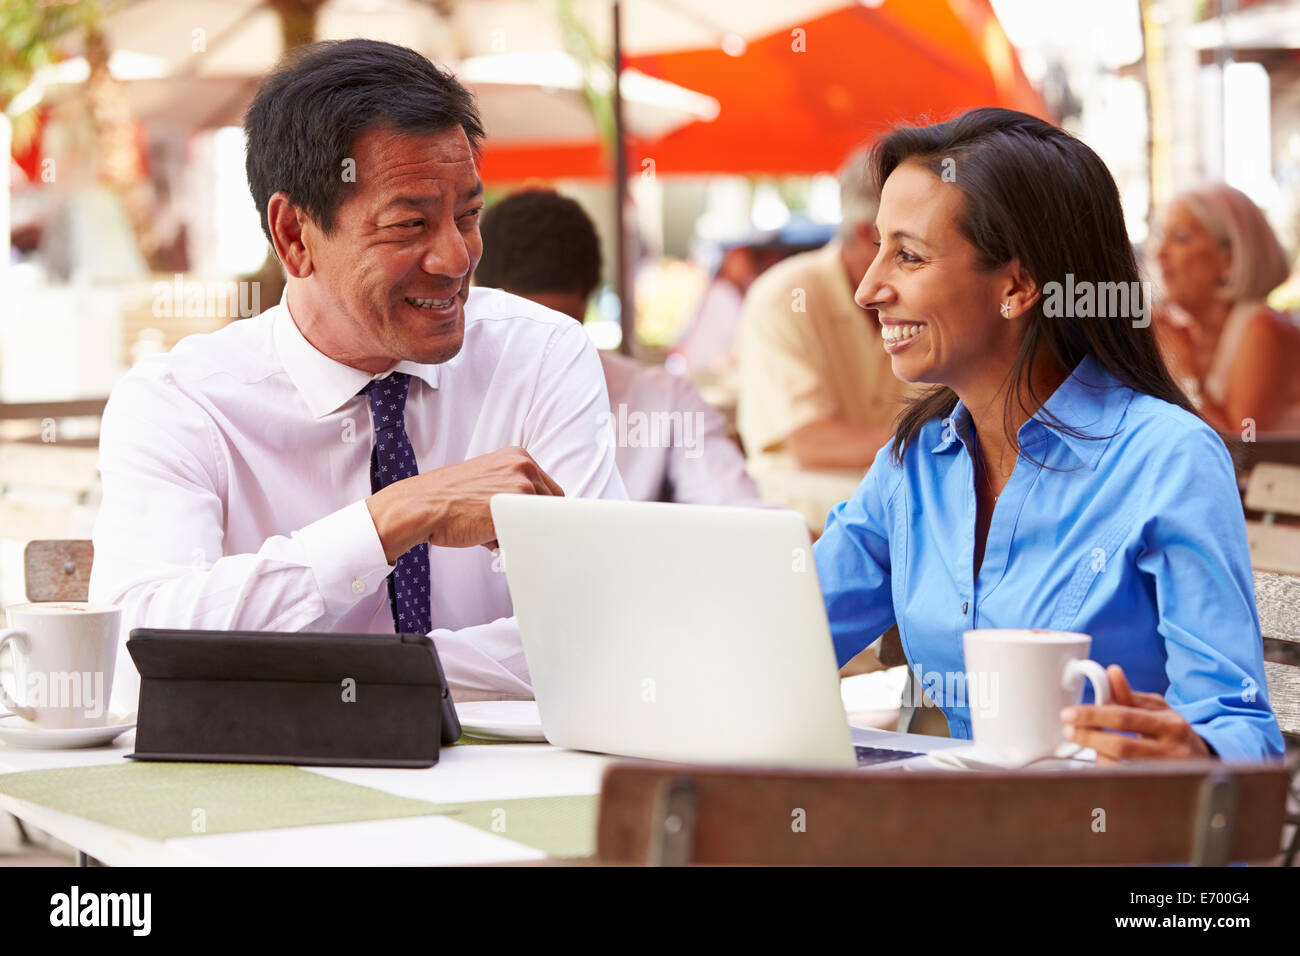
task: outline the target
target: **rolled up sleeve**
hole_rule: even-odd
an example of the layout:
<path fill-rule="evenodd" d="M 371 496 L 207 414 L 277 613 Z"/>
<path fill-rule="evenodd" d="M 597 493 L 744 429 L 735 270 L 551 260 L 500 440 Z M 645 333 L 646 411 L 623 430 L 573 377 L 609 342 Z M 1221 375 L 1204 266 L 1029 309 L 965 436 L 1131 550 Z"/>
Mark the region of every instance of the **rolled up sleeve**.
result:
<path fill-rule="evenodd" d="M 1284 748 L 1280 730 L 1269 705 L 1263 665 L 1262 641 L 1242 510 L 1223 505 L 1237 500 L 1236 482 L 1227 451 L 1216 435 L 1206 429 L 1184 436 L 1162 472 L 1136 564 L 1154 590 L 1167 657 L 1166 670 L 1169 683 L 1165 698 L 1222 758 L 1249 760 L 1281 756 Z"/>

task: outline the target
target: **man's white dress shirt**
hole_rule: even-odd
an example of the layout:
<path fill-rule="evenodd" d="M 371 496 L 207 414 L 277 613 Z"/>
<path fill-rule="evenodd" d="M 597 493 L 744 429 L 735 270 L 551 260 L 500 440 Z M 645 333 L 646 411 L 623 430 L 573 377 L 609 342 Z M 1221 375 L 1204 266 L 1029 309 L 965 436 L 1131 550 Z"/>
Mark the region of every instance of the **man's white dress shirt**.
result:
<path fill-rule="evenodd" d="M 99 462 L 104 495 L 94 529 L 90 599 L 122 607 L 122 636 L 111 707 L 119 712 L 135 709 L 139 678 L 123 645 L 133 627 L 380 633 L 394 632 L 386 578 L 392 571 L 364 500 L 371 495 L 369 462 L 374 439 L 368 398 L 357 393 L 375 376 L 330 359 L 307 342 L 284 303 L 211 334 L 187 337 L 169 353 L 141 360 L 115 387 L 102 419 Z M 625 499 L 626 493 L 598 418 L 609 409 L 601 363 L 583 328 L 568 317 L 499 290 L 473 288 L 467 300 L 463 348 L 441 366 L 401 362 L 391 369 L 412 375 L 404 422 L 422 472 L 516 445 L 523 447 L 569 496 Z M 502 563 L 484 548 L 429 547 L 433 636 L 454 694 L 460 699 L 532 695 Z"/>

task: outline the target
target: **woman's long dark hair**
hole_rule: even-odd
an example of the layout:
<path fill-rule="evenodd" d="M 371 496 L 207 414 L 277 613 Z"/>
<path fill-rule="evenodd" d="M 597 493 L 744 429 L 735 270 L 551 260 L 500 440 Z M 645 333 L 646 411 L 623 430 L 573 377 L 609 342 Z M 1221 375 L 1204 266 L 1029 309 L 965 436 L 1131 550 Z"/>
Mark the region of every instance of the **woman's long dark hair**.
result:
<path fill-rule="evenodd" d="M 1123 283 L 1126 290 L 1140 289 L 1138 266 L 1126 231 L 1118 188 L 1102 161 L 1089 147 L 1064 131 L 1031 115 L 999 108 L 977 108 L 939 125 L 894 128 L 873 147 L 869 166 L 878 188 L 903 161 L 916 161 L 963 191 L 965 201 L 956 226 L 977 251 L 977 267 L 992 271 L 1016 258 L 1041 291 L 1053 282 L 1093 283 L 1093 289 L 1108 288 L 1102 283 Z M 1011 429 L 1013 402 L 1020 402 L 1025 413 L 1033 415 L 1045 399 L 1033 392 L 1034 363 L 1042 346 L 1069 373 L 1089 354 L 1126 386 L 1197 413 L 1168 372 L 1149 323 L 1135 328 L 1132 302 L 1127 317 L 1076 318 L 1068 308 L 1052 318 L 1045 313 L 1046 293 L 1030 308 L 1028 327 L 1010 374 L 1004 416 L 1009 440 L 1016 442 Z M 958 396 L 949 387 L 938 387 L 910 401 L 898 415 L 891 453 L 897 463 L 926 422 L 950 415 Z M 1045 424 L 1081 437 L 1096 439 L 1108 437 L 1083 433 L 1047 414 Z M 1024 407 L 1023 394 L 1034 407 Z"/>

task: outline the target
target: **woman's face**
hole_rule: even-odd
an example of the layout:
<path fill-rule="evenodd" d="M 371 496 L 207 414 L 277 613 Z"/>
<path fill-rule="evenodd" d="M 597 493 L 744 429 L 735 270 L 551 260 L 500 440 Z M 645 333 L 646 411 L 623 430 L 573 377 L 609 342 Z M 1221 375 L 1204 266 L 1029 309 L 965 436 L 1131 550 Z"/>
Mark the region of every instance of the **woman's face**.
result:
<path fill-rule="evenodd" d="M 855 299 L 861 307 L 878 310 L 883 347 L 891 356 L 893 373 L 901 380 L 946 385 L 961 394 L 988 377 L 1003 378 L 1023 333 L 1020 323 L 1004 320 L 999 307 L 1008 282 L 1008 270 L 981 271 L 977 266 L 977 250 L 960 233 L 956 221 L 966 199 L 956 184 L 945 182 L 920 164 L 908 161 L 896 167 L 883 187 L 876 225 L 879 250 L 857 290 Z"/>
<path fill-rule="evenodd" d="M 1231 265 L 1231 255 L 1184 203 L 1176 202 L 1169 207 L 1157 238 L 1156 257 L 1169 298 L 1174 304 L 1191 311 L 1216 299 L 1224 277 Z"/>

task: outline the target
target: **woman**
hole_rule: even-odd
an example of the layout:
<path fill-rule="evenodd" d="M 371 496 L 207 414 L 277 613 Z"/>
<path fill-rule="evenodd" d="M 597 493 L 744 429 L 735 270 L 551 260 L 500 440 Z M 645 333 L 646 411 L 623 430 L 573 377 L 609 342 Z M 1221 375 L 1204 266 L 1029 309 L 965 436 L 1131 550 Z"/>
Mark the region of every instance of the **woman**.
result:
<path fill-rule="evenodd" d="M 1245 194 L 1223 183 L 1209 183 L 1178 195 L 1168 207 L 1155 252 L 1172 310 L 1156 327 L 1172 370 L 1196 400 L 1203 417 L 1222 432 L 1239 434 L 1253 424 L 1253 431 L 1300 434 L 1300 329 L 1289 316 L 1271 310 L 1263 300 L 1288 277 L 1286 256 L 1262 212 Z"/>
<path fill-rule="evenodd" d="M 903 409 L 892 444 L 882 449 L 854 496 L 834 509 L 814 551 L 840 665 L 896 622 L 913 672 L 938 676 L 942 707 L 954 737 L 970 737 L 969 712 L 964 699 L 962 632 L 973 627 L 1037 627 L 1092 634 L 1092 657 L 1109 667 L 1113 704 L 1067 708 L 1062 715 L 1066 736 L 1107 759 L 1217 755 L 1230 759 L 1280 755 L 1283 741 L 1265 694 L 1260 634 L 1243 518 L 1231 463 L 1221 439 L 1194 413 L 1166 370 L 1140 304 L 1130 300 L 1127 314 L 1097 318 L 1060 305 L 1061 284 L 1077 291 L 1119 281 L 1140 289 L 1115 183 L 1095 153 L 1066 133 L 1031 116 L 1001 109 L 977 109 L 941 125 L 894 130 L 873 149 L 873 171 L 882 191 L 877 227 L 880 250 L 856 292 L 859 305 L 879 311 L 884 346 L 899 379 L 937 386 Z"/>

